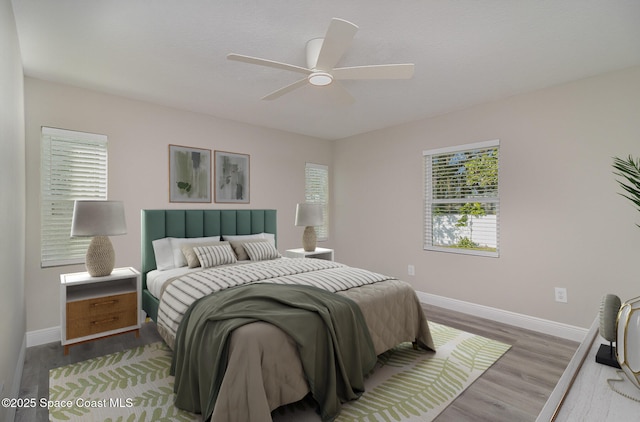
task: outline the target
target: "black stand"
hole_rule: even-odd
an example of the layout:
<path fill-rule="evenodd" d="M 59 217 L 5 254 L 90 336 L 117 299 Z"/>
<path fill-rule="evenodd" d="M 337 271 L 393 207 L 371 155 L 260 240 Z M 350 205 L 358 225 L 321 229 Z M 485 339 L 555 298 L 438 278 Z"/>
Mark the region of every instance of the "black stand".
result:
<path fill-rule="evenodd" d="M 610 342 L 610 345 L 601 344 L 596 355 L 596 362 L 598 363 L 616 368 L 621 368 L 617 360 L 615 353 L 615 348 L 612 342 Z"/>

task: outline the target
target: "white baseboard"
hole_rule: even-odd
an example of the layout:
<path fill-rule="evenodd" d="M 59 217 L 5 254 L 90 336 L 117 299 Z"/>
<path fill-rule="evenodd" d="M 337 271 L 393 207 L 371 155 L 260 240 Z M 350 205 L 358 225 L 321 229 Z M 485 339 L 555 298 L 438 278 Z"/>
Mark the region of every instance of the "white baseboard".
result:
<path fill-rule="evenodd" d="M 445 297 L 417 291 L 418 298 L 423 303 L 449 309 L 487 319 L 534 331 L 579 342 L 583 341 L 588 332 L 588 329 L 517 313 Z"/>
<path fill-rule="evenodd" d="M 61 342 L 61 331 L 59 326 L 54 327 L 32 331 L 26 333 L 26 346 L 29 347 L 36 346 L 53 342 Z"/>

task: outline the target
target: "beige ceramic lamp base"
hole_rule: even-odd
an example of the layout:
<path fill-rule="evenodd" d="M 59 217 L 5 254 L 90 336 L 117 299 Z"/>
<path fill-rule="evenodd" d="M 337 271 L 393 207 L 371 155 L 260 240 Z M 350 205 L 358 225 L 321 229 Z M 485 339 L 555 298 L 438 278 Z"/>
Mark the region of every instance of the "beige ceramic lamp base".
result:
<path fill-rule="evenodd" d="M 110 275 L 113 270 L 115 262 L 115 252 L 108 236 L 95 236 L 92 239 L 86 254 L 86 267 L 89 274 L 93 277 L 98 277 Z"/>
<path fill-rule="evenodd" d="M 313 226 L 306 226 L 303 235 L 303 247 L 306 252 L 311 252 L 315 251 L 316 247 L 317 239 L 315 230 Z"/>

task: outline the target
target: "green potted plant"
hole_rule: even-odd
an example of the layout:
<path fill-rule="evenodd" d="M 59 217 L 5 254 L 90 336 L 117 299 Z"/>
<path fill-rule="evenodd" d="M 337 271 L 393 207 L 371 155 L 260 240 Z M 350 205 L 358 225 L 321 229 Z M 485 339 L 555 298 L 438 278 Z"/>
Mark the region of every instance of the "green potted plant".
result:
<path fill-rule="evenodd" d="M 630 200 L 637 206 L 640 212 L 640 159 L 634 160 L 630 154 L 625 160 L 614 156 L 613 166 L 615 170 L 614 174 L 627 180 L 625 181 L 617 180 L 626 193 L 619 193 L 624 197 Z M 640 224 L 637 224 L 639 228 Z"/>

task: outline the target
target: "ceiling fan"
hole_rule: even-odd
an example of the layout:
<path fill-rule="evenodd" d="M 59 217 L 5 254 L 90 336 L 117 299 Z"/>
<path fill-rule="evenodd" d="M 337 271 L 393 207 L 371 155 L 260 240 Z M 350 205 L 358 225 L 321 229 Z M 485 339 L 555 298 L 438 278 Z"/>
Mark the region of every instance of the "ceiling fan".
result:
<path fill-rule="evenodd" d="M 355 24 L 339 18 L 333 18 L 324 37 L 310 40 L 306 46 L 307 67 L 303 67 L 271 60 L 231 53 L 227 55 L 227 59 L 296 72 L 305 74 L 306 77 L 266 95 L 262 100 L 274 100 L 289 92 L 308 84 L 316 86 L 324 86 L 331 85 L 342 102 L 351 103 L 355 100 L 338 81 L 343 80 L 386 79 L 410 79 L 414 72 L 414 64 L 390 64 L 347 67 L 334 67 L 345 53 L 358 28 Z"/>

